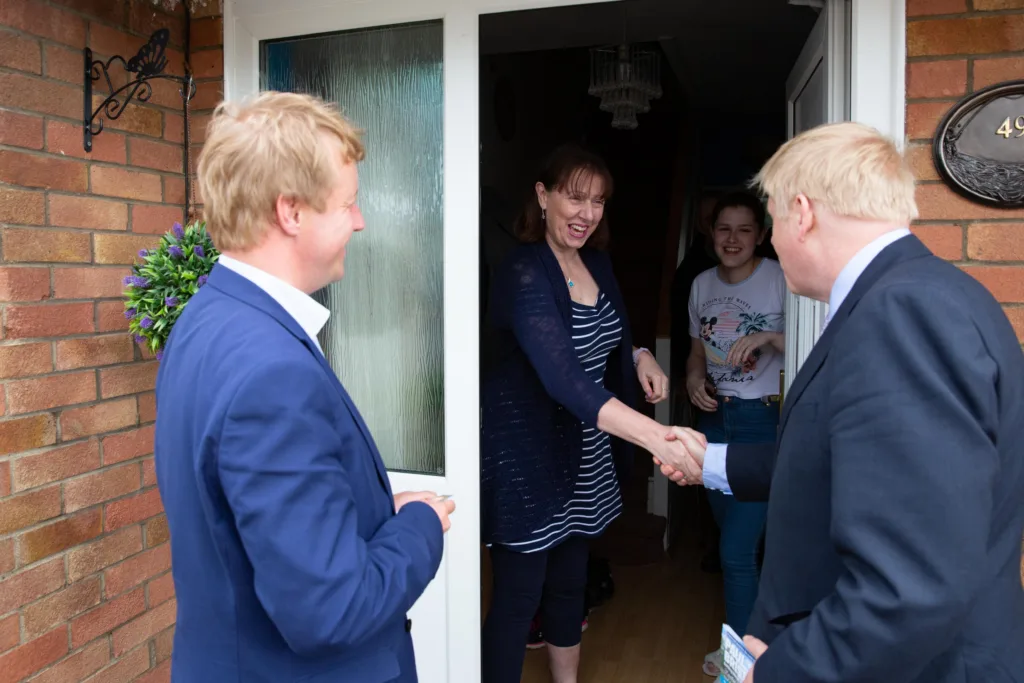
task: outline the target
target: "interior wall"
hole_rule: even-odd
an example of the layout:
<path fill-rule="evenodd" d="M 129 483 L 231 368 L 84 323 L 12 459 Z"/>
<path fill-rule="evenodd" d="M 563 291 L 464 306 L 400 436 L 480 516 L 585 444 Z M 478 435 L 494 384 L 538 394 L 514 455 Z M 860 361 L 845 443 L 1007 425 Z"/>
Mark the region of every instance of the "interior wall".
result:
<path fill-rule="evenodd" d="M 753 103 L 744 109 L 725 112 L 708 113 L 701 116 L 701 140 L 700 163 L 703 187 L 738 188 L 745 186 L 786 138 L 786 103 L 783 95 L 776 103 Z M 784 83 L 780 83 L 779 88 L 784 93 Z"/>

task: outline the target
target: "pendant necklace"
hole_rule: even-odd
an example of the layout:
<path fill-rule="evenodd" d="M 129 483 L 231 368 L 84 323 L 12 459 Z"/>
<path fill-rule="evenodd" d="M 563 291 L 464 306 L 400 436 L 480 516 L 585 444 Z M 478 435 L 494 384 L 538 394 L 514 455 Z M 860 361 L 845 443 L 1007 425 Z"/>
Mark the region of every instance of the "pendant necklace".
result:
<path fill-rule="evenodd" d="M 575 285 L 575 283 L 572 278 L 571 274 L 567 265 L 564 265 L 563 269 L 566 279 L 568 287 L 572 290 Z"/>

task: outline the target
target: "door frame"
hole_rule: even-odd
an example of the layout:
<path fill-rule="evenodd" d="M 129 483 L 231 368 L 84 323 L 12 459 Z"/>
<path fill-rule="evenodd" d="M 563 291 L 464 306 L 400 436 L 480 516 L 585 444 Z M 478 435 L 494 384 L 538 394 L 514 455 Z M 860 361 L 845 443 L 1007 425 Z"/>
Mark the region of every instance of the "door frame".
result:
<path fill-rule="evenodd" d="M 852 0 L 825 0 L 823 8 L 792 69 L 786 84 L 787 104 L 787 138 L 793 138 L 797 134 L 796 103 L 818 69 L 822 68 L 825 81 L 825 122 L 850 121 L 851 99 L 850 77 L 852 58 Z M 785 352 L 783 392 L 787 393 L 798 372 L 820 335 L 828 310 L 828 304 L 788 292 L 786 298 Z"/>
<path fill-rule="evenodd" d="M 447 658 L 447 683 L 479 682 L 480 578 L 479 503 L 479 333 L 478 324 L 479 192 L 479 146 L 479 14 L 605 2 L 609 0 L 389 0 L 277 0 L 224 0 L 224 98 L 233 100 L 259 90 L 259 42 L 263 40 L 436 19 L 443 19 L 444 45 L 444 279 L 445 475 L 438 478 L 438 487 L 457 496 L 458 509 L 446 545 L 445 569 L 437 577 L 446 582 Z M 850 110 L 852 119 L 871 125 L 903 144 L 905 125 L 905 0 L 852 0 L 850 39 Z M 398 472 L 391 477 L 397 486 L 411 477 Z"/>
<path fill-rule="evenodd" d="M 795 64 L 787 85 L 787 136 L 793 138 L 795 123 L 794 101 L 811 78 L 820 62 L 825 68 L 827 107 L 826 121 L 854 120 L 872 125 L 894 138 L 902 148 L 905 134 L 905 2 L 901 0 L 824 0 L 826 14 L 820 17 Z M 787 391 L 820 335 L 828 310 L 828 303 L 788 294 L 784 390 Z"/>

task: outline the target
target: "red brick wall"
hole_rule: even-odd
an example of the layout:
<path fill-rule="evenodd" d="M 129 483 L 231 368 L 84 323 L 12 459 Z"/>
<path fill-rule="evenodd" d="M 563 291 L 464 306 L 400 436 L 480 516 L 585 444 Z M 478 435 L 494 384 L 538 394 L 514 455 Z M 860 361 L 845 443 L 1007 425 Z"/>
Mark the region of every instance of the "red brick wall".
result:
<path fill-rule="evenodd" d="M 907 135 L 915 143 L 909 148 L 920 181 L 918 196 L 921 219 L 915 230 L 937 254 L 957 263 L 987 286 L 1002 304 L 1019 337 L 1024 343 L 1024 210 L 1006 211 L 985 207 L 960 198 L 940 182 L 931 159 L 931 139 L 942 116 L 958 98 L 994 83 L 1024 78 L 1024 0 L 907 0 Z M 1021 581 L 1024 585 L 1024 545 L 1022 541 Z"/>
<path fill-rule="evenodd" d="M 963 199 L 940 181 L 931 159 L 931 139 L 939 121 L 958 98 L 994 83 L 1024 78 L 1024 0 L 907 0 L 907 134 L 913 143 L 909 150 L 920 181 L 918 196 L 921 220 L 915 229 L 937 254 L 955 262 L 987 286 L 1003 305 L 1020 338 L 1024 341 L 1024 212 L 993 209 Z"/>
<path fill-rule="evenodd" d="M 166 522 L 155 485 L 152 452 L 156 363 L 135 347 L 126 332 L 120 284 L 137 250 L 151 246 L 174 220 L 181 220 L 184 198 L 182 113 L 176 84 L 157 82 L 150 104 L 132 103 L 119 121 L 107 122 L 90 155 L 82 150 L 82 48 L 89 45 L 99 57 L 132 56 L 156 27 L 171 30 L 167 71 L 183 74 L 184 8 L 166 13 L 147 0 L 0 0 L 0 437 L 0 683 L 32 681 L 167 681 L 175 609 Z M 193 70 L 201 80 L 194 107 L 193 137 L 201 142 L 208 111 L 220 97 L 222 27 L 211 0 L 192 23 Z"/>

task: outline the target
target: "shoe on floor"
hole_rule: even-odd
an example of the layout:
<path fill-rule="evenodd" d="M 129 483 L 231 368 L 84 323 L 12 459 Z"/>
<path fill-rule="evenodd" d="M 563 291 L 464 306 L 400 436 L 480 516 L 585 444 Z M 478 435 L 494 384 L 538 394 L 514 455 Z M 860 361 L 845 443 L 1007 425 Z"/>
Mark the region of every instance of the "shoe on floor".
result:
<path fill-rule="evenodd" d="M 721 650 L 717 650 L 710 653 L 705 656 L 702 668 L 703 673 L 708 676 L 715 677 L 720 676 L 722 669 L 722 659 Z"/>

